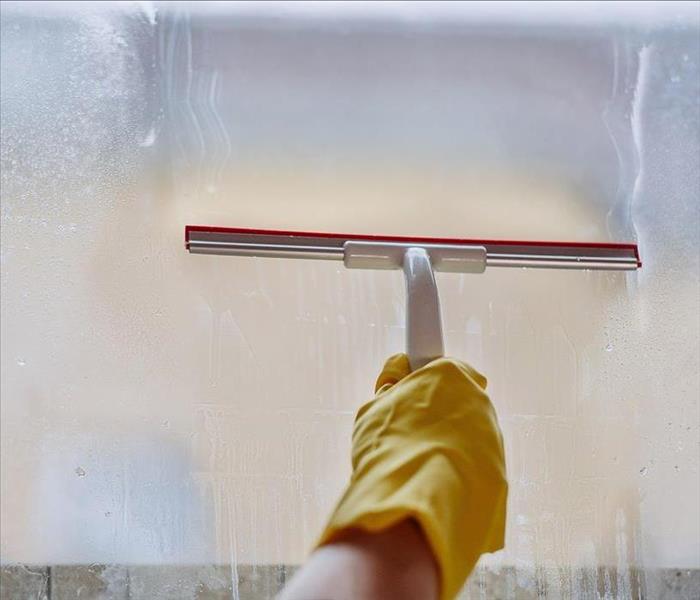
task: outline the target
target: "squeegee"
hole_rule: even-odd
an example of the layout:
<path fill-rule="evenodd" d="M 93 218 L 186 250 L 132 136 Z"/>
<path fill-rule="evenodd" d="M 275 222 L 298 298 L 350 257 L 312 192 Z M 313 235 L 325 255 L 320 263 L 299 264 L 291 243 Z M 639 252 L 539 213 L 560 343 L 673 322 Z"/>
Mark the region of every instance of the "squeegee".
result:
<path fill-rule="evenodd" d="M 487 267 L 550 268 L 592 270 L 635 270 L 641 267 L 637 244 L 488 240 L 339 234 L 199 226 L 190 225 L 185 227 L 185 244 L 190 253 L 259 257 L 335 260 L 342 262 L 349 269 L 403 269 L 406 285 L 407 304 L 406 315 L 406 353 L 414 370 L 444 355 L 444 347 L 440 306 L 434 271 L 458 273 L 483 273 Z"/>

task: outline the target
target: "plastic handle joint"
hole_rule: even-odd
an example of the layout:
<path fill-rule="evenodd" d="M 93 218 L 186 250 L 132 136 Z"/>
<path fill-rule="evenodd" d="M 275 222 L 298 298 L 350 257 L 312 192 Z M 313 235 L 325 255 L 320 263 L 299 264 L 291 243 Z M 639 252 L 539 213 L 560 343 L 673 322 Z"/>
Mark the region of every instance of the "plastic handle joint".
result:
<path fill-rule="evenodd" d="M 487 252 L 484 246 L 464 246 L 444 244 L 428 244 L 414 245 L 405 243 L 358 241 L 347 241 L 344 245 L 343 262 L 348 269 L 403 269 L 405 277 L 407 301 L 406 316 L 406 351 L 413 370 L 420 368 L 429 362 L 444 355 L 443 336 L 439 296 L 433 271 L 468 273 L 483 273 L 486 266 Z"/>
<path fill-rule="evenodd" d="M 438 291 L 429 254 L 423 247 L 409 247 L 405 252 L 403 259 L 403 270 L 405 278 L 407 303 L 406 310 L 406 350 L 412 370 L 419 369 L 431 361 L 444 355 L 444 347 L 440 304 Z"/>

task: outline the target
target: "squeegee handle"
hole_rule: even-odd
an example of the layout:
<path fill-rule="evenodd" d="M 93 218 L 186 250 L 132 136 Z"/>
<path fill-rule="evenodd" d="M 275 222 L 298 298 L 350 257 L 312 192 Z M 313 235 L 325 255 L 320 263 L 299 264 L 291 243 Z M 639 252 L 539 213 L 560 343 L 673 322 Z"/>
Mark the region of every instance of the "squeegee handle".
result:
<path fill-rule="evenodd" d="M 405 275 L 407 304 L 406 309 L 406 350 L 412 370 L 420 368 L 429 362 L 444 355 L 444 349 L 440 305 L 438 291 L 429 254 L 425 249 L 418 247 L 409 247 L 405 252 L 403 259 L 403 270 Z"/>

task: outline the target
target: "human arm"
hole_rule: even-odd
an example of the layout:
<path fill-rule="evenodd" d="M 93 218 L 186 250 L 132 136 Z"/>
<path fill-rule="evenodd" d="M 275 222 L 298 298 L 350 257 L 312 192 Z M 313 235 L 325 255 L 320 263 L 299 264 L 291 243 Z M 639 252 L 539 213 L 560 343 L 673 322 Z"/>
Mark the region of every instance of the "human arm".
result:
<path fill-rule="evenodd" d="M 482 553 L 500 549 L 503 544 L 507 488 L 502 438 L 493 407 L 485 393 L 486 379 L 466 364 L 452 359 L 439 359 L 411 373 L 406 355 L 398 355 L 388 360 L 377 382 L 375 398 L 361 407 L 355 421 L 352 452 L 353 476 L 331 517 L 310 560 L 296 579 L 314 587 L 305 588 L 294 580 L 289 590 L 295 590 L 296 596 L 283 594 L 282 600 L 341 600 L 358 597 L 368 600 L 387 596 L 339 595 L 349 584 L 343 578 L 358 578 L 355 560 L 361 561 L 363 578 L 367 576 L 365 566 L 373 565 L 373 579 L 383 578 L 389 583 L 388 570 L 374 551 L 375 535 L 392 545 L 392 529 L 406 522 L 415 523 L 422 535 L 413 539 L 424 544 L 434 559 L 438 580 L 438 596 L 443 600 L 454 598 Z M 421 559 L 421 543 L 410 546 L 397 545 L 397 553 L 412 551 L 418 569 L 425 569 L 425 582 L 430 580 L 428 561 Z M 390 552 L 385 554 L 385 562 L 397 561 Z M 332 571 L 333 577 L 324 576 L 323 570 Z M 352 532 L 357 530 L 365 532 L 357 537 Z M 318 587 L 323 580 L 327 587 Z"/>

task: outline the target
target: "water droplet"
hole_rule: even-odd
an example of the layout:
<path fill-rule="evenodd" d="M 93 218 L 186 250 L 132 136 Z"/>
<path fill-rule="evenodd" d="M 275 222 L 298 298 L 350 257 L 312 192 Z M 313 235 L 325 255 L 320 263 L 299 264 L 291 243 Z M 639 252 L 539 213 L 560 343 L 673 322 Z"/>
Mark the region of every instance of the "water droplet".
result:
<path fill-rule="evenodd" d="M 613 346 L 609 341 L 605 347 L 605 351 L 608 352 L 612 352 L 614 347 Z"/>
<path fill-rule="evenodd" d="M 149 147 L 153 145 L 156 139 L 156 132 L 154 127 L 151 127 L 144 139 L 140 143 L 139 141 L 139 146 L 144 147 Z"/>
<path fill-rule="evenodd" d="M 108 518 L 109 517 L 110 517 L 112 513 L 110 511 L 106 511 L 104 514 L 104 516 Z"/>
<path fill-rule="evenodd" d="M 679 472 L 680 470 L 679 466 L 677 465 L 675 465 L 674 468 L 676 472 Z"/>
<path fill-rule="evenodd" d="M 645 476 L 646 475 L 648 471 L 648 467 L 645 466 L 639 470 L 639 472 L 641 476 Z"/>
<path fill-rule="evenodd" d="M 18 366 L 22 367 L 26 366 L 26 360 L 22 358 L 18 358 L 17 361 Z"/>
<path fill-rule="evenodd" d="M 166 420 L 162 421 L 162 426 L 167 429 L 171 428 L 170 427 L 170 423 L 169 420 Z"/>
<path fill-rule="evenodd" d="M 75 470 L 76 475 L 79 477 L 84 477 L 86 476 L 86 472 L 82 467 L 78 466 Z"/>

